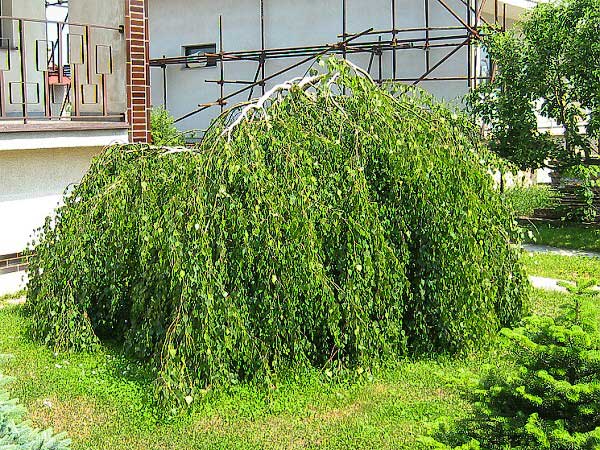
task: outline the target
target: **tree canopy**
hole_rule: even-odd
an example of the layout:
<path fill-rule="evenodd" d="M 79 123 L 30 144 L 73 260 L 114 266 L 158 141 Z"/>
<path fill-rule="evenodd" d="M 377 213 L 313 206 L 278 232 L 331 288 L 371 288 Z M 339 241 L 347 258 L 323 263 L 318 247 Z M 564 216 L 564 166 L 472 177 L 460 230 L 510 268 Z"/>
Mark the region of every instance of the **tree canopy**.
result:
<path fill-rule="evenodd" d="M 491 28 L 486 30 L 483 45 L 489 54 L 494 66 L 491 80 L 473 91 L 467 100 L 471 111 L 491 128 L 491 149 L 522 169 L 532 169 L 550 165 L 556 167 L 568 167 L 579 164 L 594 153 L 600 133 L 599 107 L 600 103 L 600 0 L 566 0 L 560 2 L 540 4 L 527 14 L 514 29 L 503 31 Z M 537 115 L 551 120 L 564 128 L 564 142 L 553 140 L 548 134 L 537 130 Z"/>
<path fill-rule="evenodd" d="M 528 287 L 514 242 L 515 224 L 493 186 L 487 162 L 491 157 L 471 123 L 420 91 L 389 91 L 379 88 L 365 73 L 333 58 L 328 73 L 277 86 L 259 101 L 235 109 L 213 125 L 198 148 L 113 147 L 102 154 L 40 234 L 30 265 L 27 309 L 33 316 L 32 335 L 57 348 L 88 348 L 100 341 L 118 341 L 139 358 L 154 362 L 160 393 L 183 404 L 192 402 L 202 388 L 245 380 L 265 380 L 287 370 L 310 366 L 330 371 L 366 368 L 402 354 L 463 351 L 489 341 L 499 328 L 519 320 Z"/>

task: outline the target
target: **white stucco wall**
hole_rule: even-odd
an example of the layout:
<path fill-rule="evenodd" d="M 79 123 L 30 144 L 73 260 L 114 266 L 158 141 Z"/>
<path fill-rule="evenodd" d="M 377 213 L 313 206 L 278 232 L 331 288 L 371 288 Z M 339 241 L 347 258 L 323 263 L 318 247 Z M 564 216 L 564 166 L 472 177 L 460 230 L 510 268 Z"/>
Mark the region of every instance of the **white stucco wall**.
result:
<path fill-rule="evenodd" d="M 218 16 L 223 15 L 224 51 L 260 49 L 260 17 L 258 0 L 224 0 L 219 2 L 206 0 L 150 0 L 150 52 L 152 58 L 182 55 L 184 45 L 218 43 Z M 342 0 L 265 0 L 265 29 L 267 48 L 335 43 L 342 32 Z M 219 80 L 219 68 L 186 69 L 180 66 L 171 66 L 167 68 L 168 88 L 168 109 L 177 117 L 194 110 L 199 104 L 215 101 L 220 95 L 219 85 L 204 83 L 206 79 Z M 347 0 L 347 33 L 357 33 L 370 28 L 391 30 L 392 25 L 390 0 Z M 397 78 L 414 78 L 422 76 L 426 69 L 424 52 L 421 48 L 397 51 Z M 396 28 L 424 27 L 426 22 L 422 0 L 397 0 Z M 467 91 L 467 80 L 461 81 L 427 82 L 422 85 L 435 94 L 448 100 L 460 99 Z M 438 77 L 467 76 L 467 49 L 463 48 L 431 75 Z M 225 78 L 229 80 L 253 80 L 257 67 L 257 62 L 228 62 L 225 66 Z M 430 26 L 461 26 L 459 22 L 437 2 L 431 0 Z M 178 124 L 182 130 L 206 128 L 220 108 L 213 108 Z M 152 68 L 152 99 L 154 105 L 163 105 L 163 76 L 161 68 Z M 300 59 L 288 58 L 266 62 L 266 76 L 293 64 Z M 389 51 L 383 57 L 383 78 L 392 77 L 392 57 Z M 306 64 L 273 80 L 269 84 L 303 74 L 310 65 Z M 448 4 L 466 20 L 467 12 L 465 5 L 459 0 L 447 0 Z M 435 64 L 449 52 L 449 48 L 431 49 L 431 66 Z M 368 66 L 370 55 L 350 55 L 352 61 L 364 67 Z M 226 94 L 239 89 L 241 85 L 226 85 Z M 415 33 L 401 33 L 397 39 L 415 37 Z M 247 100 L 247 93 L 234 99 L 232 103 Z M 360 40 L 378 41 L 376 34 Z M 464 30 L 456 30 L 455 35 L 466 35 Z M 376 62 L 371 72 L 376 75 L 378 68 Z M 390 38 L 390 34 L 381 36 L 384 40 Z"/>
<path fill-rule="evenodd" d="M 0 255 L 12 254 L 22 251 L 30 240 L 33 230 L 43 225 L 45 218 L 53 212 L 62 198 L 64 191 L 70 184 L 79 182 L 88 168 L 93 157 L 101 151 L 101 147 L 84 148 L 0 151 Z"/>
<path fill-rule="evenodd" d="M 27 285 L 27 272 L 13 272 L 15 273 L 0 274 L 0 296 L 8 294 L 14 294 L 25 288 Z"/>
<path fill-rule="evenodd" d="M 44 223 L 44 219 L 53 212 L 67 187 L 71 184 L 79 182 L 89 166 L 93 157 L 108 145 L 128 143 L 128 132 L 126 128 L 109 129 L 70 130 L 6 132 L 0 133 L 0 256 L 20 252 L 24 249 L 34 229 L 39 227 Z"/>

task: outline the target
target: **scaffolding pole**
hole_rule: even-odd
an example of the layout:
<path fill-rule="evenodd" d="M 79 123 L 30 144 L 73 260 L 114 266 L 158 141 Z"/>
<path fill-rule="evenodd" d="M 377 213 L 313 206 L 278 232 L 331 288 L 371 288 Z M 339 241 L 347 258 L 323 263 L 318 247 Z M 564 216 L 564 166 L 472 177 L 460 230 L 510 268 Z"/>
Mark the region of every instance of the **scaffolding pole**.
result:
<path fill-rule="evenodd" d="M 178 123 L 217 105 L 223 111 L 227 101 L 240 94 L 248 93 L 248 101 L 253 97 L 255 88 L 260 87 L 264 96 L 267 82 L 302 65 L 310 62 L 326 54 L 340 54 L 345 60 L 351 55 L 365 54 L 369 55 L 368 72 L 377 71 L 375 78 L 378 83 L 391 82 L 400 82 L 416 84 L 434 81 L 466 81 L 469 88 L 476 87 L 479 81 L 487 79 L 479 76 L 478 55 L 474 42 L 481 38 L 479 31 L 481 22 L 488 23 L 482 16 L 486 0 L 457 0 L 465 6 L 464 12 L 458 13 L 444 0 L 423 0 L 423 11 L 424 27 L 397 28 L 397 0 L 390 0 L 391 29 L 369 29 L 356 34 L 348 31 L 348 0 L 341 0 L 341 32 L 336 43 L 319 45 L 268 48 L 266 43 L 265 0 L 258 0 L 260 24 L 260 48 L 255 50 L 225 51 L 224 42 L 223 15 L 219 16 L 219 53 L 207 53 L 200 55 L 165 57 L 150 60 L 150 66 L 162 68 L 163 73 L 164 103 L 167 104 L 167 67 L 194 64 L 201 65 L 216 60 L 219 65 L 219 80 L 204 80 L 220 86 L 219 98 L 209 103 L 199 104 L 198 108 L 176 119 Z M 425 71 L 420 77 L 398 77 L 398 51 L 423 51 L 425 58 Z M 432 76 L 436 70 L 466 46 L 467 52 L 467 74 L 454 76 Z M 225 63 L 235 61 L 252 62 L 258 64 L 253 80 L 226 79 Z M 431 26 L 432 3 L 437 4 L 458 22 L 455 26 Z M 267 61 L 288 58 L 301 59 L 268 76 L 265 68 Z M 384 54 L 391 54 L 391 79 L 383 76 L 383 58 Z M 431 53 L 432 49 L 446 49 L 450 50 L 434 64 Z M 494 23 L 499 24 L 499 0 L 494 0 Z M 227 95 L 224 87 L 228 84 L 244 86 Z M 504 3 L 502 28 L 506 28 L 506 6 Z M 408 33 L 412 34 L 402 39 Z"/>

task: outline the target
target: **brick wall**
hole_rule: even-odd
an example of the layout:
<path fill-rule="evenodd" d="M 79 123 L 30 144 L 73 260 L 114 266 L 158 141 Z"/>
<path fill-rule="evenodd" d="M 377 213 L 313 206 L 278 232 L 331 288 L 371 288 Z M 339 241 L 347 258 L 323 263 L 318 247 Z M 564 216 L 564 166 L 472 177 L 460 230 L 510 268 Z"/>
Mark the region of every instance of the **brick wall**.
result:
<path fill-rule="evenodd" d="M 0 275 L 22 271 L 27 269 L 28 262 L 28 258 L 21 253 L 16 253 L 14 254 L 4 255 L 0 255 Z"/>
<path fill-rule="evenodd" d="M 150 142 L 150 136 L 149 128 L 150 102 L 149 42 L 148 19 L 148 0 L 125 0 L 126 8 L 125 29 L 127 53 L 127 85 L 128 107 L 127 114 L 128 122 L 131 126 L 130 137 L 132 142 Z"/>

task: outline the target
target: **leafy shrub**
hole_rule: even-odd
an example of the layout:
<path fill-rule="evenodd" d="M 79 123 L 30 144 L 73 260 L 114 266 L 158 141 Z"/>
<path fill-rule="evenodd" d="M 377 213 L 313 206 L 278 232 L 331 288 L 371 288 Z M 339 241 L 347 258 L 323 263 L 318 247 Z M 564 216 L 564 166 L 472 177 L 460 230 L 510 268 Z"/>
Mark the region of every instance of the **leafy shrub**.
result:
<path fill-rule="evenodd" d="M 504 196 L 506 200 L 514 212 L 515 216 L 522 217 L 532 216 L 537 209 L 546 209 L 554 207 L 557 202 L 557 194 L 552 190 L 550 186 L 539 185 L 528 187 L 516 186 L 505 191 Z"/>
<path fill-rule="evenodd" d="M 173 118 L 168 111 L 161 107 L 156 107 L 151 110 L 150 123 L 151 132 L 153 144 L 157 146 L 181 146 L 185 144 L 184 134 L 182 133 L 175 127 Z"/>
<path fill-rule="evenodd" d="M 516 26 L 504 31 L 492 26 L 483 31 L 483 44 L 495 67 L 494 74 L 488 82 L 482 83 L 468 97 L 469 108 L 490 127 L 491 149 L 511 161 L 520 168 L 537 168 L 549 165 L 559 168 L 571 167 L 594 155 L 600 135 L 600 77 L 597 70 L 600 51 L 597 38 L 600 27 L 600 0 L 564 0 L 558 1 L 540 2 L 519 20 Z M 539 133 L 537 120 L 540 116 L 557 124 L 563 131 L 563 138 L 560 142 L 551 138 L 549 132 Z"/>
<path fill-rule="evenodd" d="M 29 423 L 23 421 L 23 417 L 26 411 L 16 400 L 10 399 L 9 394 L 2 389 L 12 380 L 9 378 L 0 374 L 0 449 L 13 450 L 67 450 L 70 446 L 70 440 L 67 439 L 65 434 L 54 435 L 51 429 L 43 431 L 31 428 Z"/>
<path fill-rule="evenodd" d="M 578 165 L 573 167 L 566 171 L 565 175 L 575 178 L 577 181 L 575 192 L 576 198 L 582 203 L 577 209 L 570 214 L 571 218 L 578 220 L 589 222 L 593 222 L 600 214 L 600 209 L 595 203 L 596 194 L 594 190 L 600 186 L 600 168 L 595 166 Z"/>
<path fill-rule="evenodd" d="M 597 449 L 600 445 L 600 348 L 598 338 L 593 330 L 587 331 L 577 325 L 556 325 L 553 319 L 545 317 L 533 317 L 525 320 L 524 327 L 514 330 L 505 330 L 504 334 L 511 343 L 511 353 L 516 363 L 515 368 L 508 373 L 493 371 L 485 378 L 476 394 L 476 413 L 474 418 L 442 432 L 446 435 L 444 440 L 454 445 L 466 445 L 462 448 L 508 449 L 512 448 L 538 450 L 542 449 L 561 450 Z M 452 448 L 441 444 L 430 442 L 434 448 Z"/>
<path fill-rule="evenodd" d="M 32 335 L 57 348 L 89 348 L 99 339 L 117 339 L 138 356 L 155 362 L 162 394 L 189 404 L 201 387 L 262 378 L 286 369 L 313 366 L 335 369 L 373 364 L 409 352 L 454 352 L 475 347 L 520 316 L 527 285 L 516 250 L 510 243 L 516 229 L 493 186 L 485 164 L 486 154 L 469 123 L 419 91 L 387 93 L 366 77 L 356 76 L 347 64 L 331 60 L 329 73 L 298 84 L 271 100 L 266 111 L 259 109 L 224 132 L 236 118 L 235 114 L 214 124 L 199 149 L 161 151 L 145 146 L 113 147 L 100 156 L 58 213 L 55 222 L 47 221 L 31 259 L 27 309 L 34 317 Z"/>

